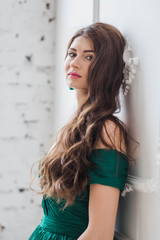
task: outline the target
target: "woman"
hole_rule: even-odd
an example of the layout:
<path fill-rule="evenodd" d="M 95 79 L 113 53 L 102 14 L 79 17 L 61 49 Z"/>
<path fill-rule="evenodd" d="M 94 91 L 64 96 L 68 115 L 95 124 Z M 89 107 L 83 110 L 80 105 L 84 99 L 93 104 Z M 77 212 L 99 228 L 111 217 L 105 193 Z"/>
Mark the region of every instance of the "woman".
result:
<path fill-rule="evenodd" d="M 29 238 L 31 240 L 38 239 L 77 240 L 109 240 L 113 239 L 117 211 L 120 192 L 123 191 L 127 179 L 128 161 L 133 158 L 128 154 L 129 137 L 124 123 L 117 118 L 114 114 L 120 107 L 118 95 L 121 86 L 126 89 L 122 82 L 124 76 L 123 72 L 125 64 L 123 58 L 123 54 L 125 45 L 125 41 L 121 33 L 114 27 L 110 25 L 97 22 L 77 31 L 70 41 L 68 45 L 65 61 L 65 68 L 66 82 L 70 89 L 75 89 L 78 105 L 77 110 L 72 118 L 59 132 L 54 146 L 42 162 L 39 173 L 41 189 L 43 196 L 42 205 L 44 213 L 41 222 Z"/>

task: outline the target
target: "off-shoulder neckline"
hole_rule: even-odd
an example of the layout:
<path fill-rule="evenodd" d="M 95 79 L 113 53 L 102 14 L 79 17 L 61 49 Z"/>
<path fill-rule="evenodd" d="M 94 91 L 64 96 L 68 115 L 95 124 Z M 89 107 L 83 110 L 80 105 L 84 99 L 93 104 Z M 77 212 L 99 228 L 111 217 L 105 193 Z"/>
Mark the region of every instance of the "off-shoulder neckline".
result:
<path fill-rule="evenodd" d="M 127 157 L 127 155 L 118 150 L 114 149 L 110 149 L 100 148 L 95 148 L 97 149 L 93 149 L 92 152 L 94 151 L 98 151 L 96 150 L 100 151 L 101 150 L 103 152 L 112 151 L 116 151 L 122 154 L 126 157 Z"/>

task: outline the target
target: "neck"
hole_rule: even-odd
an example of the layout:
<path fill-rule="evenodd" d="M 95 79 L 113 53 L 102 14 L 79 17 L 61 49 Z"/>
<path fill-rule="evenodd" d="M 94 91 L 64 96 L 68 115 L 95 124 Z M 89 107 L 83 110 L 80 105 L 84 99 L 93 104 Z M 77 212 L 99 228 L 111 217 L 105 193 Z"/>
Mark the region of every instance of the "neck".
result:
<path fill-rule="evenodd" d="M 84 90 L 80 89 L 76 89 L 76 94 L 78 109 L 79 109 L 87 99 L 88 95 L 88 93 L 87 89 Z"/>

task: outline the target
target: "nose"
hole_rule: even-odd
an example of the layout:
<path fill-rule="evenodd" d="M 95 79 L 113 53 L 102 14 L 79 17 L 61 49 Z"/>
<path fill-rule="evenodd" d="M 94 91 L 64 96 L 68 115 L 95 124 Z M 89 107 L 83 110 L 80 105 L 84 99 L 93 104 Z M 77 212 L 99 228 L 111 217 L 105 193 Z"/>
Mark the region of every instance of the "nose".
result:
<path fill-rule="evenodd" d="M 78 56 L 76 57 L 72 60 L 70 64 L 72 68 L 80 68 L 81 65 L 79 57 Z"/>

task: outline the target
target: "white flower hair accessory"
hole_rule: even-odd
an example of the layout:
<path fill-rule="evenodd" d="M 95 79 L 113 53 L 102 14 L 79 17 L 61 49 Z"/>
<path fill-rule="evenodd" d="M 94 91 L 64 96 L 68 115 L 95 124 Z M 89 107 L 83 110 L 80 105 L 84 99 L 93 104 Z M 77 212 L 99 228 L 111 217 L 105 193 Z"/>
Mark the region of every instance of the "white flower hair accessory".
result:
<path fill-rule="evenodd" d="M 123 69 L 124 77 L 122 81 L 122 86 L 123 94 L 126 96 L 128 92 L 129 88 L 129 85 L 131 85 L 133 80 L 135 80 L 136 76 L 137 67 L 139 66 L 139 59 L 138 57 L 132 58 L 132 49 L 130 43 L 129 43 L 127 38 L 126 37 L 125 42 L 126 42 L 123 55 L 123 59 L 125 63 L 124 70 Z"/>

